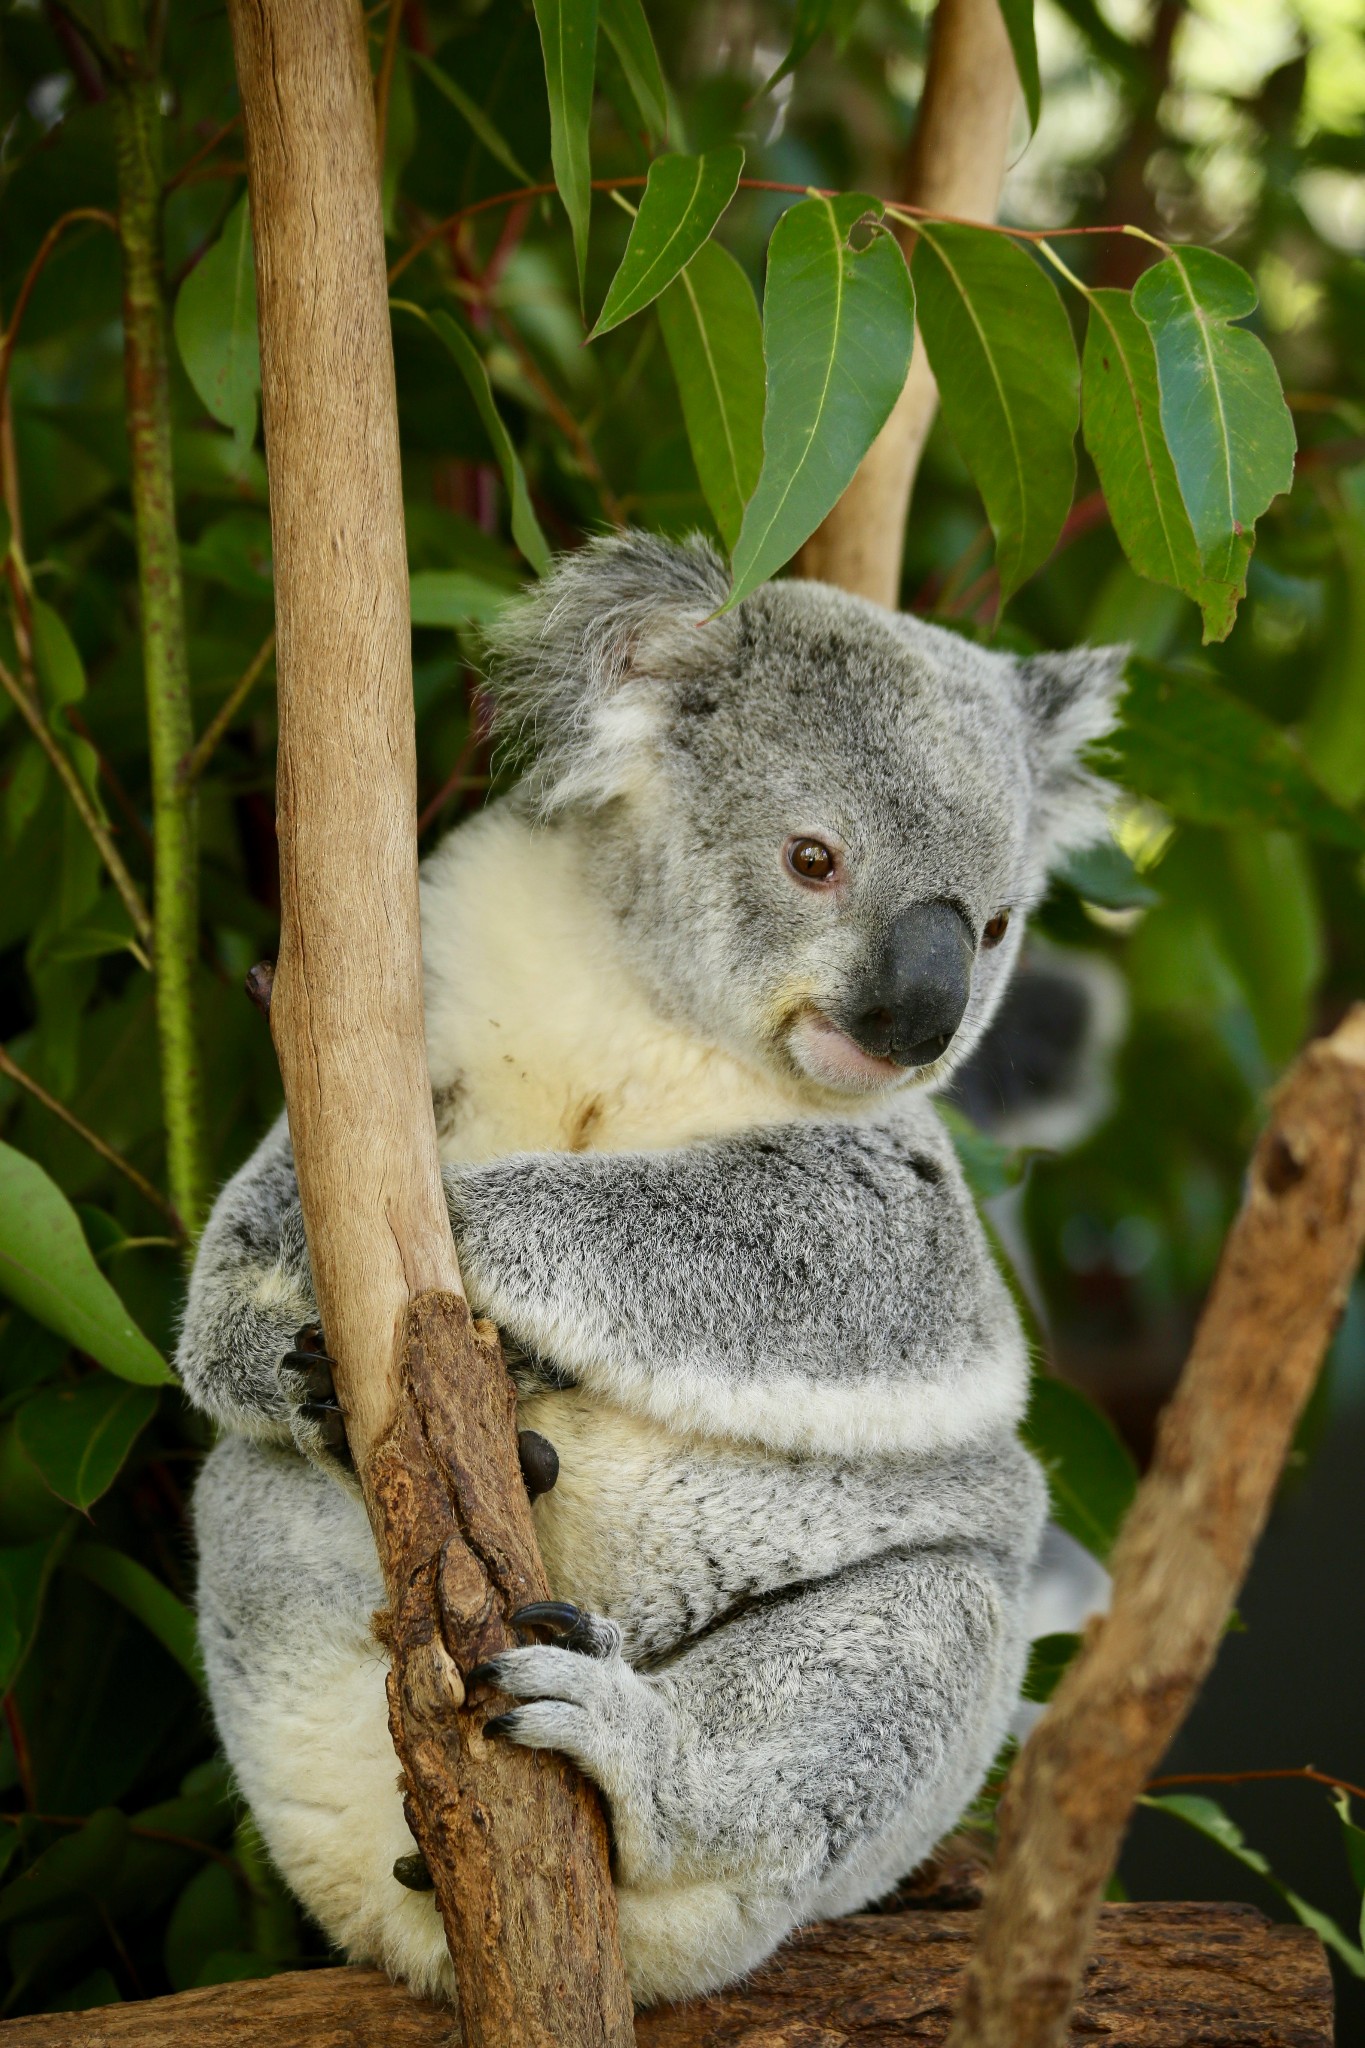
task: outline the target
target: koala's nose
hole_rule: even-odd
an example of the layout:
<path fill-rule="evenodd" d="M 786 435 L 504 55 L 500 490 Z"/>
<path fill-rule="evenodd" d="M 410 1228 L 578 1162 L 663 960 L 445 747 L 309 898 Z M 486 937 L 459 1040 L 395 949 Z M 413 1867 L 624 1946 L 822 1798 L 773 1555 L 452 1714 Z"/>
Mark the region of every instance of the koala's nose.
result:
<path fill-rule="evenodd" d="M 925 1065 L 942 1056 L 961 1021 L 967 1005 L 974 952 L 972 936 L 961 913 L 951 903 L 936 901 L 912 905 L 897 915 L 854 1002 L 850 1033 L 864 1051 L 907 1067 Z"/>

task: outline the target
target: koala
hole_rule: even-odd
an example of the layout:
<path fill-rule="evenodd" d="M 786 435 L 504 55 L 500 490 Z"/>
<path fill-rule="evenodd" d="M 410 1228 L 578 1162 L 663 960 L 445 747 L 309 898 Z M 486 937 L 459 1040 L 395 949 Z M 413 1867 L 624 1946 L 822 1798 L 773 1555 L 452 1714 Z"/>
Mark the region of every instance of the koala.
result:
<path fill-rule="evenodd" d="M 465 1677 L 494 1737 L 565 1753 L 598 1785 L 608 1808 L 625 1965 L 639 2004 L 709 1991 L 751 1969 L 799 1925 L 873 1902 L 931 1851 L 976 1794 L 1014 1712 L 1026 1657 L 1028 1592 L 1047 1510 L 1043 1476 L 1016 1436 L 1029 1378 L 1025 1340 L 934 1103 L 990 1029 L 1053 862 L 1101 833 L 1108 794 L 1083 757 L 1112 724 L 1122 661 L 1112 650 L 1017 659 L 815 583 L 770 583 L 721 616 L 726 574 L 709 547 L 625 534 L 567 557 L 503 630 L 491 673 L 501 723 L 528 756 L 515 790 L 454 830 L 422 869 L 427 1041 L 450 1221 L 470 1301 L 502 1330 L 530 1456 L 534 1522 L 555 1599 L 521 1615 L 522 1643 Z M 190 1283 L 178 1360 L 186 1390 L 222 1432 L 196 1487 L 199 1623 L 214 1712 L 228 1758 L 280 1870 L 335 1945 L 432 1995 L 452 1992 L 442 1928 L 403 1817 L 372 1617 L 384 1593 L 327 1371 L 312 1284 L 284 1120 L 219 1196 Z"/>

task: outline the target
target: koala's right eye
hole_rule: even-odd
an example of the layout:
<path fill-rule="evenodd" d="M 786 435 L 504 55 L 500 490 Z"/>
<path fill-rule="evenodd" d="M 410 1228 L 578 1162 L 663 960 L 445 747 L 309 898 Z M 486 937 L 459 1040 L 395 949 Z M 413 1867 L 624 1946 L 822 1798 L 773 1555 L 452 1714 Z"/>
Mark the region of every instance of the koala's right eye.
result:
<path fill-rule="evenodd" d="M 809 884 L 820 885 L 833 880 L 838 869 L 835 853 L 825 844 L 815 839 L 798 836 L 788 841 L 785 850 L 785 862 L 791 873 L 799 880 Z"/>

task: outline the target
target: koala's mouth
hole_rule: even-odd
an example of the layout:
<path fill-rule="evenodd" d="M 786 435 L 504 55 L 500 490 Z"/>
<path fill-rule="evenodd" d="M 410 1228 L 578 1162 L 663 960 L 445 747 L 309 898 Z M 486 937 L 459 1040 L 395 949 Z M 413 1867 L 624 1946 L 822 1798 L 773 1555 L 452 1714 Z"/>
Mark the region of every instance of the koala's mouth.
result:
<path fill-rule="evenodd" d="M 817 1009 L 807 1009 L 798 1014 L 787 1032 L 791 1057 L 806 1076 L 824 1086 L 852 1092 L 870 1092 L 899 1084 L 919 1070 L 866 1051 L 847 1033 Z"/>

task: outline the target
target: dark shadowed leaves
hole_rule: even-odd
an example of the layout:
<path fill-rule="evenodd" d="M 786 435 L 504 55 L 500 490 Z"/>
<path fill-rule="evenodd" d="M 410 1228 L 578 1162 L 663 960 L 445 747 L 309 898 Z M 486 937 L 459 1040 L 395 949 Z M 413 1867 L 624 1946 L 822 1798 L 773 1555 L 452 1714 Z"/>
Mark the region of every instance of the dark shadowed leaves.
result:
<path fill-rule="evenodd" d="M 680 398 L 697 478 L 727 550 L 732 552 L 739 537 L 746 503 L 755 489 L 763 460 L 762 423 L 764 380 L 762 328 L 752 288 L 736 259 L 713 241 L 704 246 L 658 301 L 659 320 Z"/>
<path fill-rule="evenodd" d="M 52 1491 L 61 1499 L 82 1510 L 95 1503 L 114 1481 L 134 1442 L 156 1409 L 156 1391 L 96 1374 L 73 1386 L 50 1386 L 30 1398 L 19 1410 L 16 1427 L 19 1446 Z"/>
<path fill-rule="evenodd" d="M 1077 1388 L 1040 1372 L 1034 1378 L 1022 1435 L 1047 1472 L 1053 1514 L 1058 1523 L 1098 1559 L 1106 1559 L 1137 1486 L 1137 1471 L 1131 1456 L 1105 1417 Z"/>
<path fill-rule="evenodd" d="M 187 1606 L 165 1585 L 131 1557 L 104 1544 L 89 1542 L 77 1545 L 69 1555 L 68 1566 L 117 1601 L 144 1624 L 201 1690 L 205 1684 L 193 1616 Z"/>
<path fill-rule="evenodd" d="M 533 183 L 532 178 L 498 129 L 478 103 L 429 57 L 415 50 L 409 52 L 409 60 L 419 68 L 432 84 L 459 112 L 483 147 L 515 177 L 523 184 Z"/>
<path fill-rule="evenodd" d="M 767 80 L 763 90 L 769 91 L 801 63 L 828 30 L 841 46 L 852 27 L 863 0 L 797 0 L 791 43 L 781 63 Z"/>
<path fill-rule="evenodd" d="M 181 359 L 200 399 L 215 419 L 232 430 L 240 453 L 244 455 L 254 438 L 260 375 L 253 251 L 247 198 L 245 192 L 232 210 L 220 236 L 186 278 L 176 300 L 173 325 Z"/>
<path fill-rule="evenodd" d="M 666 155 L 651 163 L 645 193 L 632 227 L 623 259 L 612 281 L 592 336 L 602 335 L 643 309 L 662 293 L 707 240 L 733 196 L 745 156 L 740 145 L 728 145 L 700 156 Z"/>

